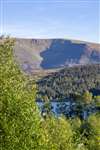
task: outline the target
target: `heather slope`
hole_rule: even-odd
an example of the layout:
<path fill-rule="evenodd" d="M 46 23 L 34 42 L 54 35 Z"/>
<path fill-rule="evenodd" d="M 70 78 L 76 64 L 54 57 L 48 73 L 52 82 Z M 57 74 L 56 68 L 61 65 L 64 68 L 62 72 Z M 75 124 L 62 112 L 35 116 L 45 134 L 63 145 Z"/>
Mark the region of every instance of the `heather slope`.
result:
<path fill-rule="evenodd" d="M 100 44 L 85 42 L 76 40 L 58 39 L 20 39 L 16 38 L 15 41 L 16 39 L 14 50 L 14 55 L 15 59 L 20 65 L 23 70 L 27 72 L 31 72 L 33 73 L 37 71 L 49 70 L 53 70 L 67 66 L 72 66 L 76 65 L 83 64 L 100 63 Z"/>

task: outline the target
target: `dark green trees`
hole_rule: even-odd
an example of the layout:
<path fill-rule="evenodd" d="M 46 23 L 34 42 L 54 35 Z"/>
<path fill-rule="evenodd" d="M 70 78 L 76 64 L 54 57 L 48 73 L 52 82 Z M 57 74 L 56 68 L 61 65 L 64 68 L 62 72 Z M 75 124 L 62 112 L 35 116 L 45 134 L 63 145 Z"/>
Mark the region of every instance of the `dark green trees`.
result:
<path fill-rule="evenodd" d="M 77 118 L 71 119 L 67 119 L 62 116 L 60 118 L 56 118 L 51 115 L 45 119 L 41 117 L 35 103 L 36 89 L 35 83 L 30 84 L 30 78 L 27 78 L 20 70 L 17 65 L 14 61 L 13 54 L 13 47 L 14 41 L 8 38 L 1 40 L 0 43 L 0 150 L 100 150 L 100 116 L 99 114 L 89 117 L 89 119 L 85 121 L 81 121 Z M 88 97 L 87 101 L 91 102 L 91 97 L 88 92 L 85 95 L 86 99 Z M 49 102 L 45 107 L 48 113 L 50 108 Z M 99 97 L 95 97 L 95 101 L 99 101 Z M 83 124 L 87 124 L 85 125 L 89 128 L 83 128 Z M 84 133 L 84 131 L 87 131 L 87 137 Z"/>
<path fill-rule="evenodd" d="M 95 95 L 99 95 L 100 93 L 100 64 L 96 64 L 94 65 L 79 66 L 73 67 L 69 67 L 71 68 L 66 67 L 66 68 L 59 71 L 41 79 L 38 83 L 38 88 L 39 90 L 38 95 L 42 97 L 44 99 L 45 96 L 49 98 L 50 99 L 55 100 L 61 100 L 61 101 L 67 98 L 74 98 L 76 94 L 77 95 L 81 95 L 86 91 L 92 92 L 94 96 Z M 88 96 L 88 93 L 84 93 L 87 94 L 83 96 Z"/>

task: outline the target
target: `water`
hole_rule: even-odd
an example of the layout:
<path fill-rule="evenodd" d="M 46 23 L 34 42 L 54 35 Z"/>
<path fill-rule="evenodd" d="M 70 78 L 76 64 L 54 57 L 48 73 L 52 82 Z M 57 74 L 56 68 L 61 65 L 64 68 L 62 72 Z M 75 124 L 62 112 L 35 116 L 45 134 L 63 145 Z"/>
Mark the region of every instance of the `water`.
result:
<path fill-rule="evenodd" d="M 63 107 L 66 105 L 69 109 L 70 103 L 71 102 L 52 102 L 48 104 L 51 105 L 51 112 L 58 116 L 59 114 L 60 116 L 60 107 L 64 108 Z M 43 102 L 37 102 L 37 106 L 38 105 L 41 112 L 43 111 L 45 103 Z"/>
<path fill-rule="evenodd" d="M 79 106 L 75 103 L 71 101 L 62 102 L 58 102 L 56 101 L 55 103 L 55 101 L 47 103 L 39 101 L 38 100 L 37 104 L 40 110 L 41 114 L 44 113 L 49 114 L 47 113 L 52 113 L 56 116 L 58 117 L 62 115 L 62 114 L 66 116 L 67 117 L 72 117 L 79 116 L 81 118 L 86 119 L 89 115 L 98 111 L 100 112 L 100 107 L 98 110 L 95 106 L 91 105 L 88 107 L 84 107 L 84 108 Z"/>

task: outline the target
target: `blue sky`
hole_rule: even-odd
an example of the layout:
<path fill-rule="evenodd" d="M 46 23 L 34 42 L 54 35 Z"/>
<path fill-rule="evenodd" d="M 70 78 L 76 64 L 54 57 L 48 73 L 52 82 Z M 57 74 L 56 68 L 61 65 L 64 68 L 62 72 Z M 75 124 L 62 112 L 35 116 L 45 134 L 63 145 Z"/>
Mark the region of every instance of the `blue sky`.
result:
<path fill-rule="evenodd" d="M 0 0 L 0 5 L 1 9 L 0 14 L 1 17 L 0 22 L 0 34 L 4 34 L 9 35 L 16 37 L 33 38 L 63 38 L 76 39 L 94 42 L 100 42 L 100 36 L 99 38 L 100 30 L 99 32 L 100 28 L 99 26 L 100 22 L 99 17 L 99 9 L 100 3 L 99 5 L 100 0 Z"/>

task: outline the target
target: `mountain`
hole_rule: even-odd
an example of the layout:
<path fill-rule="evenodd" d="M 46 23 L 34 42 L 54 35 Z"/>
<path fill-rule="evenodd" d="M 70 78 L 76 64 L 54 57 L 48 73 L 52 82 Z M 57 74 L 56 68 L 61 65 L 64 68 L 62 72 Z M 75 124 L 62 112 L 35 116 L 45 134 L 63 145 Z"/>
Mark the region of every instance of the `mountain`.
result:
<path fill-rule="evenodd" d="M 67 66 L 71 66 L 83 64 L 100 63 L 100 44 L 85 42 L 76 40 L 58 39 L 22 39 L 16 38 L 15 41 L 14 54 L 15 60 L 19 63 L 21 67 L 24 71 L 33 73 L 43 71 L 53 71 L 56 69 L 58 69 Z"/>
<path fill-rule="evenodd" d="M 71 66 L 75 65 L 82 64 L 100 63 L 100 44 L 91 43 L 80 41 L 75 40 L 57 39 L 16 39 L 16 42 L 14 50 L 14 55 L 17 62 L 21 65 L 22 69 L 29 72 L 33 72 L 38 70 L 42 70 L 55 69 L 60 68 L 66 66 Z"/>

